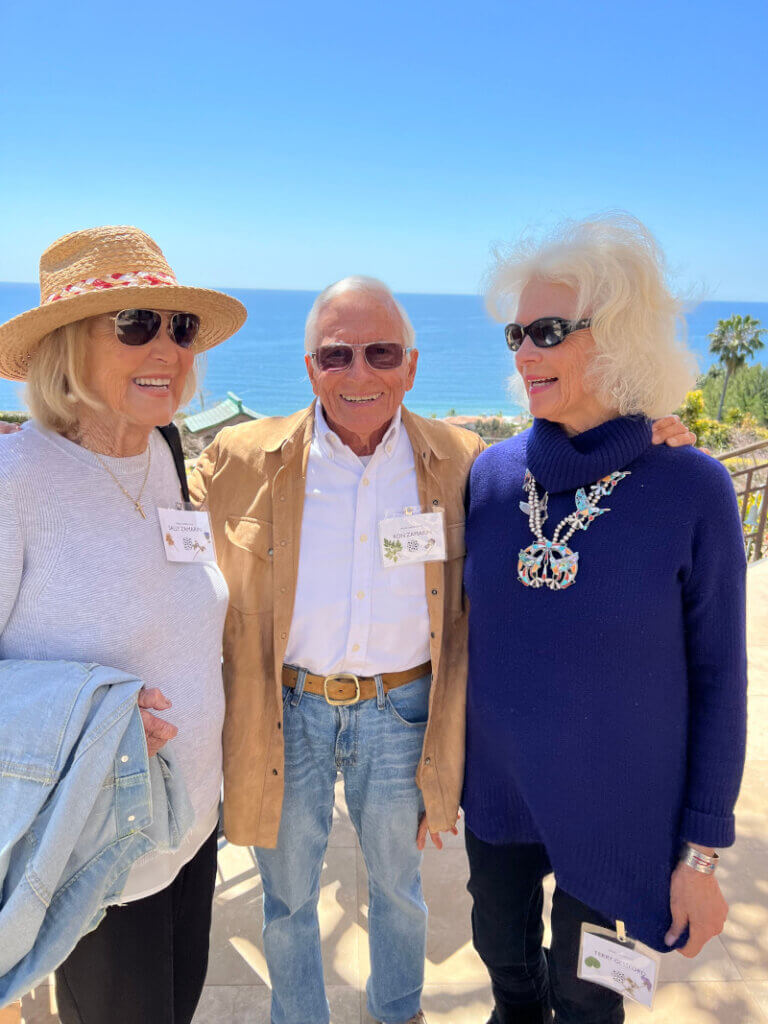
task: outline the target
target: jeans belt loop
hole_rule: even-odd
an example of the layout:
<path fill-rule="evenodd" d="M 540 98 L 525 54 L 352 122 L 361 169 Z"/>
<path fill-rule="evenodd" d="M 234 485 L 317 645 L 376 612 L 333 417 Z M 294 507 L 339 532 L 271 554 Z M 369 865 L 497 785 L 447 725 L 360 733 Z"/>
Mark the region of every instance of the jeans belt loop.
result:
<path fill-rule="evenodd" d="M 352 706 L 360 701 L 360 688 L 359 679 L 357 675 L 350 673 L 336 673 L 325 677 L 323 689 L 326 702 L 331 706 L 336 707 Z M 328 691 L 328 687 L 329 683 L 338 681 L 354 683 L 355 687 L 355 693 L 354 697 L 347 699 L 336 699 L 329 696 Z M 304 674 L 302 681 L 302 687 L 306 676 L 306 670 L 302 670 Z"/>
<path fill-rule="evenodd" d="M 377 710 L 382 711 L 385 709 L 385 693 L 383 681 L 381 674 L 376 674 L 374 678 L 376 689 Z"/>
<path fill-rule="evenodd" d="M 297 675 L 297 679 L 290 702 L 292 707 L 298 707 L 301 701 L 303 695 L 307 674 L 307 668 L 299 668 Z"/>

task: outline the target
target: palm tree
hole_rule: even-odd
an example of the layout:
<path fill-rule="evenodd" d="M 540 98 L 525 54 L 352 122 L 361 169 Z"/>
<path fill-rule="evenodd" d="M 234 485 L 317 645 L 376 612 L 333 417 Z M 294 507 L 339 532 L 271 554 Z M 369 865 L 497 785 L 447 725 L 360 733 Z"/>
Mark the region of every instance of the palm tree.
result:
<path fill-rule="evenodd" d="M 725 378 L 718 411 L 718 420 L 721 421 L 725 397 L 729 379 L 734 372 L 744 366 L 748 359 L 764 346 L 761 336 L 766 333 L 765 329 L 760 329 L 760 321 L 749 315 L 743 316 L 735 314 L 726 320 L 719 320 L 715 331 L 709 334 L 710 344 L 710 352 L 718 357 L 725 370 Z"/>

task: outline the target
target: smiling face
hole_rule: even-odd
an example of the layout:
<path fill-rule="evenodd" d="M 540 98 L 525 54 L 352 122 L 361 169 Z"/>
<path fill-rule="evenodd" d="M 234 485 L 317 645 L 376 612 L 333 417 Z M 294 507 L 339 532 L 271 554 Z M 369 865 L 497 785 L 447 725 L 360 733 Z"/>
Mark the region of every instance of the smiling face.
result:
<path fill-rule="evenodd" d="M 351 291 L 337 296 L 321 309 L 316 324 L 317 347 L 343 343 L 356 349 L 352 364 L 348 369 L 339 371 L 322 371 L 308 354 L 305 361 L 314 392 L 321 404 L 328 424 L 357 455 L 372 453 L 386 431 L 402 402 L 405 394 L 413 386 L 418 356 L 415 350 L 405 356 L 401 365 L 393 370 L 374 370 L 365 361 L 361 346 L 378 341 L 398 342 L 405 347 L 402 324 L 395 310 L 374 294 Z"/>
<path fill-rule="evenodd" d="M 97 411 L 101 432 L 118 438 L 125 435 L 146 436 L 156 426 L 168 424 L 179 406 L 186 381 L 194 360 L 193 348 L 183 349 L 173 342 L 167 332 L 170 311 L 159 311 L 164 319 L 158 335 L 145 345 L 129 346 L 118 341 L 114 333 L 114 314 L 96 317 L 88 322 L 88 339 L 84 383 L 88 390 L 105 408 Z"/>
<path fill-rule="evenodd" d="M 585 384 L 585 373 L 596 351 L 593 336 L 588 328 L 568 334 L 562 343 L 552 348 L 537 348 L 527 335 L 515 356 L 516 367 L 524 382 L 531 412 L 534 417 L 560 423 L 569 434 L 580 433 L 614 416 L 616 412 L 605 405 Z M 577 296 L 574 290 L 563 284 L 533 279 L 525 287 L 521 293 L 516 316 L 516 322 L 526 325 L 541 317 L 560 317 L 571 320 L 577 318 Z"/>

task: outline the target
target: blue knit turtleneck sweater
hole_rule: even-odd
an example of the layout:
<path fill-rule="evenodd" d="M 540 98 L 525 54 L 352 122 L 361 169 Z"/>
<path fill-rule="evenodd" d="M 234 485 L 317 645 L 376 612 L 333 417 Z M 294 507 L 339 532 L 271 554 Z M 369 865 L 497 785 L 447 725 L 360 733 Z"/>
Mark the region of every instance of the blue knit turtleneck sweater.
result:
<path fill-rule="evenodd" d="M 481 454 L 471 472 L 465 580 L 470 606 L 467 754 L 463 804 L 469 829 L 488 843 L 543 842 L 560 887 L 609 918 L 624 920 L 631 935 L 662 951 L 669 922 L 669 882 L 682 839 L 721 848 L 734 842 L 733 808 L 739 788 L 745 748 L 745 554 L 735 495 L 728 473 L 719 463 L 693 448 L 652 447 L 649 422 L 623 416 L 570 439 L 558 425 L 538 419 L 532 429 Z M 559 591 L 526 587 L 518 579 L 518 552 L 534 540 L 521 504 L 526 466 L 550 499 L 543 535 L 550 539 L 557 524 L 575 509 L 575 490 L 620 469 L 630 472 L 598 506 L 610 509 L 568 541 L 580 558 L 574 585 Z"/>

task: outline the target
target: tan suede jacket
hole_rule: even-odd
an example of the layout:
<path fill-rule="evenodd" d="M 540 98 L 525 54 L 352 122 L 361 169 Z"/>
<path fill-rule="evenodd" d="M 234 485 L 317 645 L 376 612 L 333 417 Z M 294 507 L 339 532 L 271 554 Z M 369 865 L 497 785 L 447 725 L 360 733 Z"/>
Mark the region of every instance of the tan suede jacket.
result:
<path fill-rule="evenodd" d="M 314 423 L 314 406 L 288 417 L 263 419 L 223 430 L 201 456 L 189 482 L 192 499 L 210 512 L 218 560 L 231 591 L 224 635 L 224 681 L 227 704 L 224 732 L 224 826 L 228 840 L 239 845 L 276 846 L 283 798 L 282 667 L 291 622 L 297 578 L 307 461 Z M 456 821 L 463 778 L 467 652 L 467 617 L 462 596 L 465 485 L 472 462 L 485 445 L 475 433 L 417 416 L 402 408 L 402 422 L 414 449 L 421 507 L 445 508 L 447 535 L 447 562 L 425 563 L 425 586 L 429 613 L 433 678 L 428 726 L 416 778 L 423 795 L 431 829 L 449 829 Z"/>

